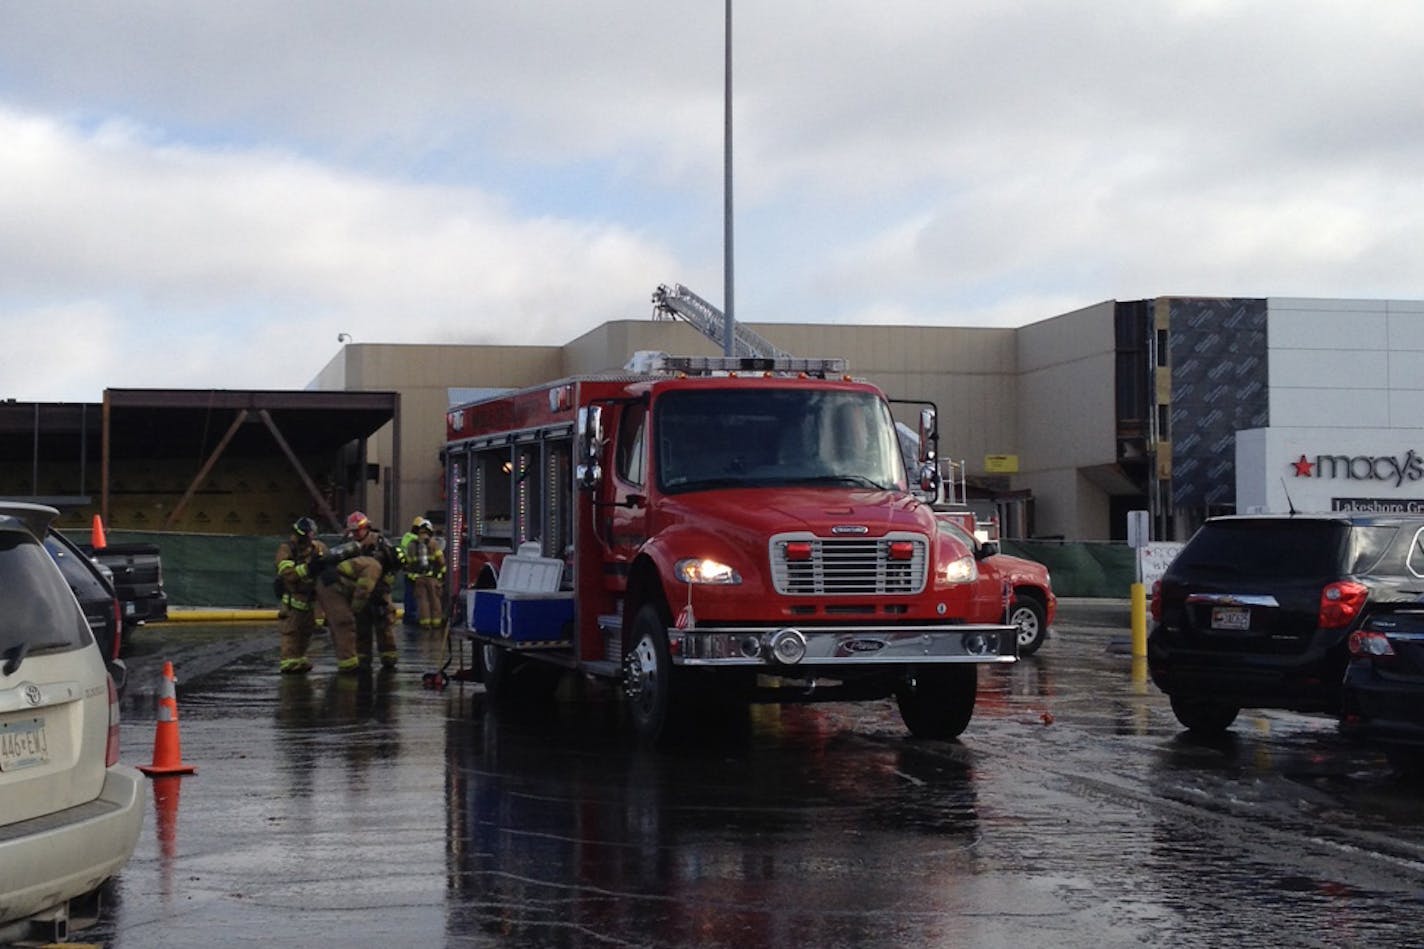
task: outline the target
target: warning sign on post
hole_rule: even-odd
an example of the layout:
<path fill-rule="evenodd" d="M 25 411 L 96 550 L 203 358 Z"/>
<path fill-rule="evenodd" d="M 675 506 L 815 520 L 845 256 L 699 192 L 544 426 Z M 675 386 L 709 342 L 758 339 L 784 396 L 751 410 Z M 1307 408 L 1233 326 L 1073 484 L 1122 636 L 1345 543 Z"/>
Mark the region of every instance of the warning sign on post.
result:
<path fill-rule="evenodd" d="M 1137 549 L 1139 576 L 1142 582 L 1150 591 L 1154 582 L 1160 579 L 1176 556 L 1185 545 L 1181 542 L 1151 542 Z"/>

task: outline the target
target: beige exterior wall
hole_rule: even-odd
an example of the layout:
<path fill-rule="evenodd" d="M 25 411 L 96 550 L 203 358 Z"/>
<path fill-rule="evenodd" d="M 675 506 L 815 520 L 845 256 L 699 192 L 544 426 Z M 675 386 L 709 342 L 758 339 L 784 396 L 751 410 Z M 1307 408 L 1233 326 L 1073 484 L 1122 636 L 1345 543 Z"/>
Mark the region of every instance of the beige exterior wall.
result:
<path fill-rule="evenodd" d="M 806 357 L 839 357 L 847 359 L 850 374 L 873 382 L 892 398 L 922 399 L 934 402 L 939 410 L 942 458 L 965 462 L 969 474 L 984 474 L 987 454 L 1014 454 L 1017 443 L 1017 394 L 1015 390 L 1016 360 L 1013 329 L 983 328 L 822 325 L 814 324 L 749 324 L 753 329 L 784 350 Z M 915 407 L 897 407 L 896 417 L 913 428 L 919 413 Z"/>
<path fill-rule="evenodd" d="M 368 485 L 368 516 L 383 529 L 400 535 L 414 515 L 442 507 L 439 452 L 444 442 L 449 387 L 519 387 L 541 378 L 556 378 L 563 374 L 563 348 L 555 346 L 459 346 L 428 344 L 347 344 L 308 386 L 312 389 L 340 388 L 346 391 L 395 391 L 400 393 L 400 435 L 399 490 L 390 507 L 386 503 L 386 480 L 395 467 L 395 425 L 384 426 L 368 443 L 367 462 L 378 466 L 382 482 Z"/>
<path fill-rule="evenodd" d="M 708 356 L 721 354 L 721 348 L 685 322 L 666 320 L 628 320 L 605 323 L 564 346 L 564 375 L 573 375 L 608 371 L 623 367 L 635 352 L 642 350 L 660 351 L 678 355 Z"/>
<path fill-rule="evenodd" d="M 1085 478 L 1083 471 L 1115 464 L 1116 440 L 1114 301 L 1105 302 L 1023 327 L 1016 331 L 1020 475 L 1014 479 L 1015 487 L 1032 490 L 1035 500 L 1034 535 L 1041 536 L 1061 535 L 1074 540 L 1106 539 L 1109 535 L 1107 491 Z"/>
<path fill-rule="evenodd" d="M 942 458 L 964 462 L 970 476 L 985 474 L 985 455 L 1019 455 L 1021 473 L 1010 478 L 1011 488 L 1031 488 L 1039 499 L 1037 532 L 1089 538 L 1108 536 L 1106 496 L 1081 479 L 1076 467 L 1112 462 L 1114 449 L 1112 304 L 1108 303 L 1020 329 L 748 323 L 749 327 L 780 348 L 805 357 L 844 357 L 852 375 L 875 383 L 892 398 L 929 400 L 939 408 Z M 401 393 L 400 491 L 389 513 L 383 503 L 384 485 L 368 485 L 369 515 L 387 530 L 403 529 L 412 515 L 442 507 L 440 458 L 448 388 L 518 388 L 571 375 L 618 369 L 639 349 L 686 355 L 719 355 L 722 348 L 682 321 L 629 320 L 608 322 L 561 346 L 347 344 L 310 384 L 309 389 L 390 390 Z M 393 425 L 385 427 L 369 442 L 368 459 L 386 476 L 394 461 Z M 913 427 L 919 410 L 897 406 L 897 418 Z"/>

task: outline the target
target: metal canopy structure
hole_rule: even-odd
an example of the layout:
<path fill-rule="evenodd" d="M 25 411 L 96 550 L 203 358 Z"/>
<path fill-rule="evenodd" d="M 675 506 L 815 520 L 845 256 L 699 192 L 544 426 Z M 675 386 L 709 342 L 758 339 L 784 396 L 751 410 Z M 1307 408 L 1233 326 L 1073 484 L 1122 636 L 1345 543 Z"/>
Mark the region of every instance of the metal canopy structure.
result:
<path fill-rule="evenodd" d="M 52 503 L 88 506 L 89 465 L 96 460 L 100 471 L 100 515 L 108 522 L 111 466 L 114 459 L 150 458 L 159 459 L 203 457 L 203 464 L 168 517 L 165 528 L 169 528 L 224 454 L 281 457 L 296 471 L 322 515 L 336 528 L 341 524 L 292 446 L 306 456 L 332 456 L 354 442 L 362 462 L 367 457 L 366 440 L 392 422 L 394 447 L 392 478 L 398 482 L 400 433 L 399 392 L 233 390 L 106 389 L 103 404 L 0 402 L 0 456 L 13 462 L 29 457 L 37 487 L 40 462 L 74 464 L 79 492 L 73 497 L 38 497 Z"/>

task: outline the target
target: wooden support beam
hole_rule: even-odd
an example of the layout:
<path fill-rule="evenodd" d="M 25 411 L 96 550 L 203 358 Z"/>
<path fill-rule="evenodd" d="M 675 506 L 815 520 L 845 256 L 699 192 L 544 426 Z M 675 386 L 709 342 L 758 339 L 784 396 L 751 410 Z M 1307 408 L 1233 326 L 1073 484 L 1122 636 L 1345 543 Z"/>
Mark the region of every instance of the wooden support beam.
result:
<path fill-rule="evenodd" d="M 259 409 L 258 414 L 301 479 L 318 508 L 335 530 L 339 532 L 344 529 L 344 522 L 340 520 L 307 472 L 272 419 L 267 409 Z"/>
<path fill-rule="evenodd" d="M 214 450 L 205 462 L 177 504 L 165 520 L 164 529 L 171 530 L 181 515 L 187 504 L 203 483 L 242 424 L 246 421 L 248 414 L 247 409 L 241 409 Z"/>

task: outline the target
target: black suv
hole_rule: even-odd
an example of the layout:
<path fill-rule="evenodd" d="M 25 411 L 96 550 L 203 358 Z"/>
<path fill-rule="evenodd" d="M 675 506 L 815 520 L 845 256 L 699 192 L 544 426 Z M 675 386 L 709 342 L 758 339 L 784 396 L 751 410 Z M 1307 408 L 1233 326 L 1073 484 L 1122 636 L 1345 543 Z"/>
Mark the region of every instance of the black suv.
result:
<path fill-rule="evenodd" d="M 127 670 L 121 657 L 124 629 L 121 606 L 110 570 L 97 562 L 55 528 L 50 527 L 44 537 L 44 546 L 58 565 L 66 581 L 79 603 L 118 690 L 121 694 L 126 686 Z"/>
<path fill-rule="evenodd" d="M 1200 733 L 1220 733 L 1230 726 L 1241 708 L 1278 708 L 1339 714 L 1349 634 L 1358 627 L 1367 605 L 1413 601 L 1424 592 L 1424 517 L 1352 514 L 1292 514 L 1210 518 L 1189 541 L 1152 591 L 1153 627 L 1148 640 L 1148 665 L 1154 683 L 1169 695 L 1175 716 L 1187 728 Z"/>
<path fill-rule="evenodd" d="M 1372 608 L 1348 642 L 1350 658 L 1343 681 L 1341 732 L 1347 736 L 1382 746 L 1397 763 L 1416 773 L 1424 771 L 1424 692 L 1424 601 L 1407 604 L 1388 604 Z"/>

